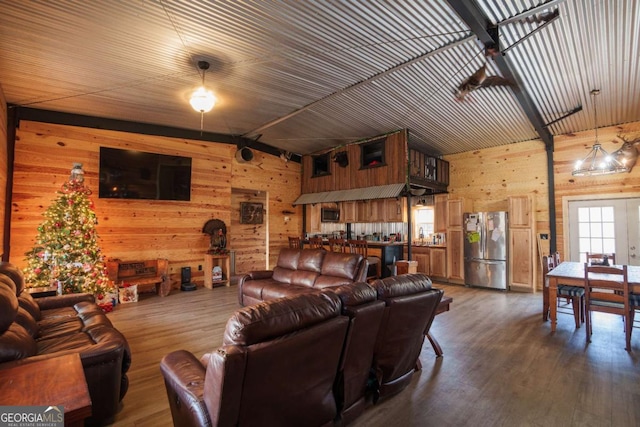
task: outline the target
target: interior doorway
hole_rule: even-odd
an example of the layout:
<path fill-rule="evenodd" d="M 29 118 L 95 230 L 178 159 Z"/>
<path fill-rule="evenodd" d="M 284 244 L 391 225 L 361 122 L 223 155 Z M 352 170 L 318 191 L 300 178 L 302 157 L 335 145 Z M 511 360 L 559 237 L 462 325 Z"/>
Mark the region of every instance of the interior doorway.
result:
<path fill-rule="evenodd" d="M 585 262 L 585 256 L 586 252 L 598 253 L 615 252 L 617 264 L 640 265 L 640 198 L 617 198 L 613 199 L 583 200 L 568 201 L 569 247 L 570 261 Z"/>
<path fill-rule="evenodd" d="M 269 256 L 269 215 L 267 215 L 268 193 L 260 190 L 232 188 L 231 199 L 231 226 L 228 235 L 228 247 L 234 251 L 235 261 L 235 275 L 240 275 L 251 271 L 267 269 Z"/>

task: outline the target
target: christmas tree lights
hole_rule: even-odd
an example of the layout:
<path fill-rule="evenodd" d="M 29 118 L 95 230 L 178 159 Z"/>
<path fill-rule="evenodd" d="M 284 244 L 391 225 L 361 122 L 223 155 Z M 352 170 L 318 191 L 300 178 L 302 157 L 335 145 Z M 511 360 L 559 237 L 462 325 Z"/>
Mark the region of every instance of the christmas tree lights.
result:
<path fill-rule="evenodd" d="M 97 218 L 93 209 L 93 203 L 89 197 L 92 192 L 84 184 L 84 172 L 80 163 L 74 163 L 69 180 L 57 192 L 57 198 L 43 214 L 45 219 L 38 228 L 35 247 L 25 254 L 28 266 L 24 271 L 26 284 L 31 287 L 57 286 L 60 294 L 87 292 L 100 297 L 106 293 L 113 291 L 111 283 L 108 278 L 106 269 L 98 242 L 98 235 L 96 231 Z"/>

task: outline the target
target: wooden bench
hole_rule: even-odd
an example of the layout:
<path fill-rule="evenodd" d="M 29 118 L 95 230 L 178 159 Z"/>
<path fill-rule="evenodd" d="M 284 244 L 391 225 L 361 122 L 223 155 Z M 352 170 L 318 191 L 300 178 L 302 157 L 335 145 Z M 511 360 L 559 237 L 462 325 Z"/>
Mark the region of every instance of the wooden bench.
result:
<path fill-rule="evenodd" d="M 171 290 L 171 284 L 168 272 L 168 260 L 164 259 L 149 260 L 143 261 L 124 261 L 117 259 L 106 261 L 106 263 L 109 279 L 119 286 L 123 282 L 138 286 L 139 292 L 155 288 L 155 292 L 161 296 L 168 296 Z"/>

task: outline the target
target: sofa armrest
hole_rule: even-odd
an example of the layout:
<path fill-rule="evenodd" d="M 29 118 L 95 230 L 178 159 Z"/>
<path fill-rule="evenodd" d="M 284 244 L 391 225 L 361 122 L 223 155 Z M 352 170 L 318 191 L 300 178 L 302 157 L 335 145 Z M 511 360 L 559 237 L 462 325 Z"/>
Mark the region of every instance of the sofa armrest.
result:
<path fill-rule="evenodd" d="M 75 294 L 68 294 L 57 296 L 44 297 L 34 299 L 40 308 L 40 310 L 45 310 L 66 307 L 71 307 L 80 302 L 95 302 L 95 299 L 93 295 L 88 293 L 79 293 Z"/>
<path fill-rule="evenodd" d="M 246 274 L 240 277 L 237 284 L 238 288 L 238 299 L 241 306 L 245 305 L 243 301 L 243 286 L 246 281 L 254 280 L 269 279 L 273 276 L 273 270 L 259 270 L 257 271 L 253 271 Z"/>
<path fill-rule="evenodd" d="M 203 399 L 204 394 L 205 368 L 194 355 L 185 350 L 178 350 L 164 356 L 160 364 L 160 368 L 163 375 L 173 419 L 175 425 L 211 425 L 210 418 Z"/>

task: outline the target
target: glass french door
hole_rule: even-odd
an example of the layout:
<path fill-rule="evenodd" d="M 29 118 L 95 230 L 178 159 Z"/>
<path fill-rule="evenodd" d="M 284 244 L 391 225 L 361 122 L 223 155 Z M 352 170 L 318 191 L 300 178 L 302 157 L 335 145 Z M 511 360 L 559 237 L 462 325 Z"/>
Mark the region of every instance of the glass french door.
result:
<path fill-rule="evenodd" d="M 640 198 L 632 198 L 630 199 L 604 199 L 589 201 L 570 201 L 568 205 L 569 209 L 569 222 L 570 260 L 575 261 L 585 262 L 587 252 L 596 253 L 604 253 L 615 252 L 617 264 L 640 265 Z"/>

